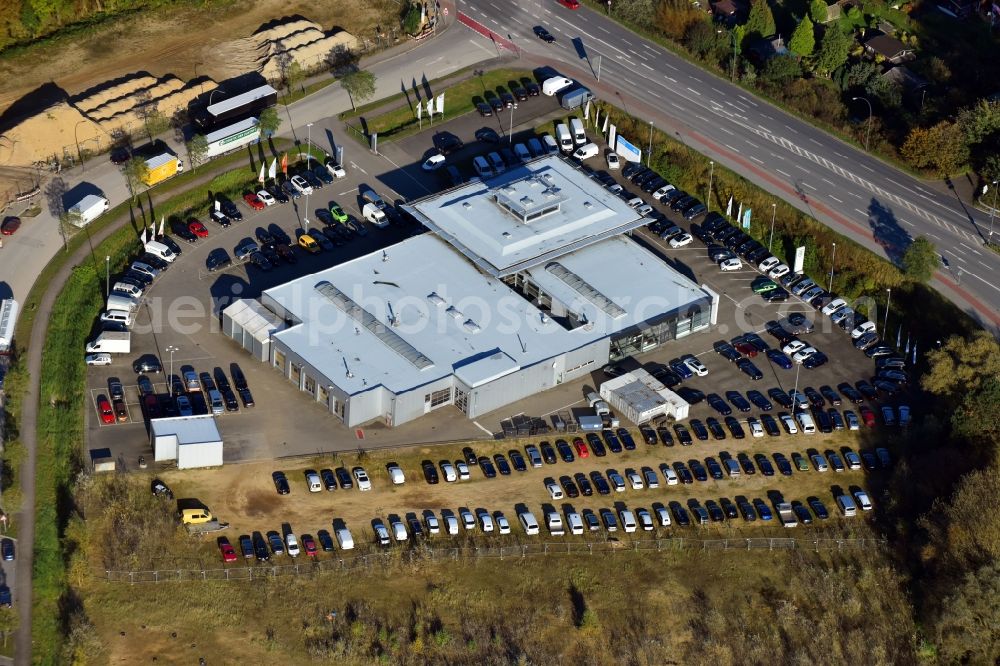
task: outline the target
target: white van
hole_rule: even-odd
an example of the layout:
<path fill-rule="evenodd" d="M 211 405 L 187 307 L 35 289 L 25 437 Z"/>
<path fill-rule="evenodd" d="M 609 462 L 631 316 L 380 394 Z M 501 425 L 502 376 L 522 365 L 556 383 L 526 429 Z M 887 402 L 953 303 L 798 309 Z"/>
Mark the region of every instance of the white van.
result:
<path fill-rule="evenodd" d="M 854 500 L 848 495 L 839 495 L 837 498 L 837 503 L 844 517 L 852 517 L 856 515 L 857 510 Z"/>
<path fill-rule="evenodd" d="M 483 156 L 476 156 L 473 161 L 473 167 L 479 177 L 485 179 L 494 176 L 493 171 L 489 164 Z"/>
<path fill-rule="evenodd" d="M 545 80 L 542 84 L 541 89 L 543 94 L 547 96 L 554 96 L 559 92 L 573 85 L 573 81 L 571 79 L 561 76 L 556 76 Z"/>
<path fill-rule="evenodd" d="M 142 297 L 143 290 L 135 285 L 123 282 L 115 282 L 112 288 L 113 292 L 121 293 L 137 299 Z"/>
<path fill-rule="evenodd" d="M 582 146 L 588 143 L 583 124 L 581 120 L 577 118 L 570 118 L 570 130 L 573 136 L 574 144 L 577 146 Z"/>
<path fill-rule="evenodd" d="M 132 325 L 134 320 L 133 315 L 130 311 L 124 310 L 110 310 L 103 312 L 100 318 L 101 322 L 119 323 L 129 327 Z"/>
<path fill-rule="evenodd" d="M 139 301 L 126 295 L 112 294 L 107 299 L 106 309 L 109 311 L 122 311 L 133 312 L 137 310 L 139 305 Z"/>
<path fill-rule="evenodd" d="M 564 124 L 561 123 L 556 126 L 556 137 L 561 150 L 565 152 L 571 152 L 574 146 L 572 136 L 569 131 L 568 127 Z"/>
<path fill-rule="evenodd" d="M 216 416 L 221 415 L 225 412 L 225 404 L 222 397 L 221 392 L 216 389 L 213 389 L 208 392 L 211 409 L 212 414 Z"/>
<path fill-rule="evenodd" d="M 547 133 L 542 136 L 543 145 L 547 154 L 557 153 L 559 149 L 558 145 L 555 139 L 549 134 Z"/>
<path fill-rule="evenodd" d="M 551 511 L 546 514 L 547 528 L 551 536 L 561 536 L 565 534 L 564 523 L 563 525 L 562 517 L 555 511 Z"/>
<path fill-rule="evenodd" d="M 580 514 L 574 511 L 566 510 L 566 523 L 572 535 L 582 535 L 584 531 L 584 526 Z"/>
<path fill-rule="evenodd" d="M 529 511 L 521 512 L 518 517 L 526 535 L 539 535 L 539 526 L 537 521 L 533 514 Z"/>
<path fill-rule="evenodd" d="M 350 550 L 354 548 L 354 543 L 352 535 L 347 528 L 335 529 L 335 534 L 339 547 L 343 550 Z"/>
<path fill-rule="evenodd" d="M 636 520 L 634 514 L 629 509 L 621 509 L 619 512 L 619 517 L 622 524 L 623 528 L 626 533 L 634 533 L 637 528 Z"/>
<path fill-rule="evenodd" d="M 148 241 L 145 245 L 145 251 L 152 255 L 169 263 L 172 263 L 177 258 L 173 251 L 164 244 L 157 241 Z"/>
<path fill-rule="evenodd" d="M 805 412 L 797 412 L 796 417 L 802 432 L 805 434 L 815 434 L 816 430 L 815 424 L 811 415 Z"/>
<path fill-rule="evenodd" d="M 576 149 L 573 153 L 573 157 L 581 161 L 597 156 L 599 153 L 599 147 L 593 143 L 588 143 Z"/>
<path fill-rule="evenodd" d="M 384 227 L 388 226 L 388 219 L 384 212 L 373 203 L 366 203 L 362 210 L 363 217 L 368 221 L 378 227 Z"/>
<path fill-rule="evenodd" d="M 319 475 L 314 471 L 310 470 L 305 476 L 309 492 L 317 493 L 322 491 L 323 487 Z"/>

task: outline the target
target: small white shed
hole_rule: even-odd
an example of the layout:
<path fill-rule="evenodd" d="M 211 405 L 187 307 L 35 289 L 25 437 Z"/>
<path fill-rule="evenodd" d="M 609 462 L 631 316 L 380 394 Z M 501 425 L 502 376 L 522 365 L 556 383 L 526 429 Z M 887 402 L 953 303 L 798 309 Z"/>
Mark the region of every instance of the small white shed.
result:
<path fill-rule="evenodd" d="M 151 444 L 154 451 L 154 460 L 158 462 L 163 461 L 176 460 L 178 469 L 184 469 L 219 466 L 223 466 L 223 443 L 214 415 L 200 415 L 152 419 L 150 432 Z"/>
<path fill-rule="evenodd" d="M 690 405 L 678 395 L 669 389 L 642 368 L 619 376 L 601 384 L 599 391 L 601 397 L 607 401 L 618 413 L 637 425 L 644 424 L 657 417 L 665 415 L 680 420 L 687 419 Z"/>

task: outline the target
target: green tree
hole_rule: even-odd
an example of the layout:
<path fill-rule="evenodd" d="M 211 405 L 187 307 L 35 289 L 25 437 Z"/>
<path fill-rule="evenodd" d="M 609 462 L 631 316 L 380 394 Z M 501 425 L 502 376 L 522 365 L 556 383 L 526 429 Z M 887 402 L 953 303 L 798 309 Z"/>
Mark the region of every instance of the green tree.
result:
<path fill-rule="evenodd" d="M 730 55 L 731 51 L 729 33 L 725 32 L 719 34 L 714 25 L 707 21 L 697 21 L 689 27 L 685 36 L 685 44 L 690 51 L 707 62 L 719 63 Z"/>
<path fill-rule="evenodd" d="M 770 83 L 776 85 L 783 85 L 793 79 L 801 76 L 801 65 L 797 59 L 789 55 L 780 55 L 771 58 L 767 61 L 761 74 L 761 78 Z"/>
<path fill-rule="evenodd" d="M 994 664 L 1000 661 L 1000 561 L 994 560 L 967 575 L 961 585 L 941 605 L 941 609 L 934 626 L 939 659 L 943 663 Z M 995 500 L 987 497 L 988 507 Z"/>
<path fill-rule="evenodd" d="M 811 56 L 815 48 L 814 25 L 808 16 L 805 16 L 795 29 L 792 34 L 789 44 L 789 50 L 793 53 L 804 58 Z"/>
<path fill-rule="evenodd" d="M 284 69 L 283 77 L 285 82 L 287 91 L 291 93 L 293 89 L 298 87 L 304 79 L 305 73 L 299 63 L 295 59 L 290 59 L 287 65 Z"/>
<path fill-rule="evenodd" d="M 375 90 L 376 79 L 375 75 L 365 69 L 350 73 L 341 79 L 341 85 L 347 91 L 354 110 L 356 110 L 356 102 L 363 102 L 374 96 Z"/>
<path fill-rule="evenodd" d="M 959 406 L 952 414 L 952 424 L 953 432 L 969 441 L 985 446 L 989 452 L 995 451 L 1000 441 L 1000 377 L 989 377 L 979 389 L 966 395 Z"/>
<path fill-rule="evenodd" d="M 207 141 L 204 135 L 197 134 L 185 143 L 186 150 L 190 167 L 194 170 L 206 161 L 208 149 Z"/>
<path fill-rule="evenodd" d="M 836 25 L 830 25 L 826 29 L 820 43 L 820 47 L 815 59 L 814 65 L 817 71 L 828 75 L 844 65 L 847 60 L 853 40 Z"/>
<path fill-rule="evenodd" d="M 64 251 L 68 251 L 68 240 L 82 229 L 83 226 L 82 217 L 79 211 L 64 211 L 59 217 L 59 231 L 64 243 Z"/>
<path fill-rule="evenodd" d="M 277 131 L 281 123 L 281 119 L 276 108 L 272 106 L 265 109 L 260 113 L 259 120 L 259 128 L 265 137 L 270 137 Z"/>
<path fill-rule="evenodd" d="M 943 120 L 930 128 L 913 128 L 901 148 L 902 157 L 915 167 L 934 169 L 943 176 L 956 172 L 966 163 L 969 157 L 968 145 L 958 125 L 947 120 Z"/>
<path fill-rule="evenodd" d="M 936 397 L 952 404 L 956 405 L 966 396 L 980 390 L 988 380 L 1000 376 L 1000 344 L 988 331 L 980 331 L 968 339 L 958 336 L 950 337 L 938 348 L 927 353 L 928 370 L 921 380 L 922 388 Z"/>
<path fill-rule="evenodd" d="M 414 35 L 418 33 L 421 27 L 421 10 L 419 4 L 411 4 L 404 12 L 402 20 L 402 26 L 404 31 L 410 35 Z"/>
<path fill-rule="evenodd" d="M 145 113 L 144 122 L 147 134 L 151 140 L 155 137 L 167 131 L 170 127 L 171 123 L 170 118 L 166 117 L 157 107 L 152 107 Z"/>
<path fill-rule="evenodd" d="M 828 16 L 828 7 L 825 0 L 812 0 L 809 5 L 809 14 L 814 23 L 822 24 L 827 22 Z"/>
<path fill-rule="evenodd" d="M 751 4 L 746 25 L 747 38 L 764 37 L 768 37 L 774 35 L 776 31 L 776 27 L 774 17 L 767 0 L 753 0 Z"/>
<path fill-rule="evenodd" d="M 914 240 L 906 249 L 902 258 L 903 273 L 911 280 L 922 283 L 928 282 L 936 269 L 940 267 L 940 259 L 935 247 L 927 238 L 921 236 Z"/>
<path fill-rule="evenodd" d="M 137 196 L 140 188 L 149 177 L 149 170 L 145 160 L 141 157 L 136 156 L 131 158 L 122 166 L 122 173 L 125 178 L 127 187 L 133 199 Z"/>

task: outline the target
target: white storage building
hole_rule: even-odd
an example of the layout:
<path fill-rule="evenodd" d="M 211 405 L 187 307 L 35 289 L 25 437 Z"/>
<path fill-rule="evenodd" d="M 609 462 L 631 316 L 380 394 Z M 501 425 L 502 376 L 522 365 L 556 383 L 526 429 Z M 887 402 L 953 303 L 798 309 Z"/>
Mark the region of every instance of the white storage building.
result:
<path fill-rule="evenodd" d="M 640 425 L 660 416 L 668 416 L 676 420 L 687 419 L 690 405 L 684 400 L 643 369 L 640 368 L 632 372 L 623 374 L 601 384 L 599 391 L 602 398 L 608 402 L 617 413 L 635 424 Z"/>
<path fill-rule="evenodd" d="M 0 355 L 5 355 L 11 352 L 13 344 L 13 338 L 15 330 L 18 312 L 18 304 L 16 300 L 11 299 L 0 300 Z"/>
<path fill-rule="evenodd" d="M 236 342 L 259 361 L 266 362 L 270 359 L 271 335 L 287 328 L 285 322 L 279 317 L 255 300 L 239 299 L 225 308 L 222 313 L 222 325 L 224 334 Z"/>
<path fill-rule="evenodd" d="M 150 439 L 154 454 L 154 460 L 158 462 L 176 460 L 178 469 L 223 466 L 223 443 L 214 416 L 210 415 L 200 415 L 153 419 L 150 422 Z"/>

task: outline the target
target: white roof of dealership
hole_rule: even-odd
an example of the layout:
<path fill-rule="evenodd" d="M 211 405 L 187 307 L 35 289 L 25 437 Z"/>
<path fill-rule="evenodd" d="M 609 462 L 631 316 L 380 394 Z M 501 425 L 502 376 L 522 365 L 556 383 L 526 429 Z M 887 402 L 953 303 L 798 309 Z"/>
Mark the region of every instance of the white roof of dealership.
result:
<path fill-rule="evenodd" d="M 614 231 L 641 225 L 645 220 L 582 173 L 577 173 L 573 183 L 564 174 L 554 178 L 568 194 L 560 210 L 526 224 L 490 201 L 492 196 L 480 183 L 454 189 L 414 205 L 462 237 L 465 257 L 455 251 L 452 234 L 445 240 L 432 233 L 415 236 L 385 249 L 292 281 L 264 292 L 264 303 L 273 298 L 296 322 L 272 337 L 305 360 L 350 395 L 381 385 L 398 394 L 452 374 L 472 387 L 580 347 L 703 297 L 707 294 L 646 249 Z M 569 330 L 488 271 L 482 272 L 483 260 L 498 268 L 517 265 L 545 292 L 585 323 Z M 575 169 L 558 157 L 528 164 L 559 175 Z M 466 258 L 472 249 L 486 253 L 474 265 Z M 476 210 L 469 218 L 459 214 L 468 200 Z M 523 177 L 531 173 L 524 167 L 512 170 Z"/>

